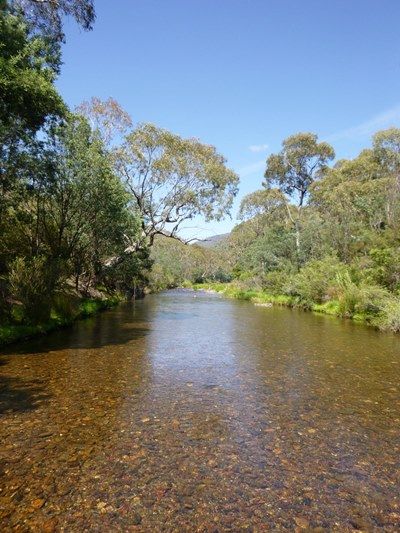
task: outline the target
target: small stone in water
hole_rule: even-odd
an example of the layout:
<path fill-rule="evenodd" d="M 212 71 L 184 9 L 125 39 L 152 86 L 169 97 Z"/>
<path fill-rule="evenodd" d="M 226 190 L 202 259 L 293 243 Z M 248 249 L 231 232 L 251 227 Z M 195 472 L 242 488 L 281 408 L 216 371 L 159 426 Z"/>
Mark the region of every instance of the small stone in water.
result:
<path fill-rule="evenodd" d="M 35 509 L 39 509 L 44 506 L 45 500 L 43 499 L 34 499 L 32 503 L 32 507 Z"/>
<path fill-rule="evenodd" d="M 295 517 L 294 520 L 296 524 L 299 528 L 306 529 L 309 527 L 309 521 L 306 519 L 302 517 Z"/>
<path fill-rule="evenodd" d="M 56 530 L 57 525 L 57 521 L 54 519 L 50 519 L 43 523 L 43 530 L 42 528 L 43 533 L 54 533 Z"/>

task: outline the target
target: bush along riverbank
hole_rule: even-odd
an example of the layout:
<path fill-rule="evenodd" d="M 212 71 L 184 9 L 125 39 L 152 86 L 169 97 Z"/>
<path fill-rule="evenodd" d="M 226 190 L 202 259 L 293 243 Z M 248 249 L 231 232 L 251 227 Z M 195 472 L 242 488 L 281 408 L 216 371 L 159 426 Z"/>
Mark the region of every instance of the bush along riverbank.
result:
<path fill-rule="evenodd" d="M 276 305 L 297 308 L 338 317 L 351 319 L 357 322 L 370 325 L 382 331 L 388 331 L 400 333 L 400 298 L 377 286 L 358 286 L 349 282 L 349 280 L 341 280 L 342 290 L 336 292 L 337 298 L 318 302 L 314 302 L 304 296 L 285 294 L 272 294 L 260 289 L 253 289 L 246 283 L 235 281 L 228 283 L 199 283 L 191 285 L 194 290 L 203 290 L 216 292 L 228 297 L 249 301 L 257 305 L 271 306 Z"/>
<path fill-rule="evenodd" d="M 118 294 L 110 294 L 100 293 L 95 297 L 75 297 L 63 295 L 56 299 L 51 311 L 50 318 L 44 322 L 33 323 L 24 318 L 23 310 L 19 304 L 13 306 L 12 315 L 7 323 L 0 324 L 0 347 L 16 342 L 47 334 L 55 330 L 72 325 L 75 321 L 89 317 L 101 311 L 112 308 L 122 301 L 123 297 Z"/>

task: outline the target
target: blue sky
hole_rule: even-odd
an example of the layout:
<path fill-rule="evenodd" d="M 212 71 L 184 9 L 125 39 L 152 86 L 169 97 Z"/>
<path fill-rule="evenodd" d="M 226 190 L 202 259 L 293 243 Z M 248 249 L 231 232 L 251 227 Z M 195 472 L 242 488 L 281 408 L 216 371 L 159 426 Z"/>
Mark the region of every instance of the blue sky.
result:
<path fill-rule="evenodd" d="M 242 196 L 260 187 L 267 155 L 280 149 L 281 141 L 289 135 L 301 131 L 311 131 L 332 143 L 339 158 L 353 156 L 369 144 L 372 132 L 394 125 L 400 127 L 400 0 L 96 0 L 97 20 L 93 32 L 82 32 L 71 20 L 66 24 L 67 41 L 63 51 L 64 64 L 58 85 L 66 101 L 73 107 L 91 96 L 114 97 L 131 115 L 135 122 L 153 122 L 183 136 L 196 137 L 217 147 L 241 178 L 240 192 L 232 213 L 234 219 L 208 224 L 196 220 L 184 235 L 204 237 L 229 231 L 235 222 L 238 204 Z"/>

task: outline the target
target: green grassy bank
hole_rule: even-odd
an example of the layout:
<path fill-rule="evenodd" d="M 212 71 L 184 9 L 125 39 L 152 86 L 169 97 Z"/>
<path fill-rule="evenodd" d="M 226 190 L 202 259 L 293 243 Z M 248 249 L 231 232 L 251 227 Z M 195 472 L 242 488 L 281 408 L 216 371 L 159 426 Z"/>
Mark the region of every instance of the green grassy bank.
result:
<path fill-rule="evenodd" d="M 0 347 L 19 341 L 46 334 L 57 329 L 69 326 L 77 320 L 89 317 L 99 312 L 116 306 L 122 299 L 120 296 L 111 295 L 101 299 L 82 298 L 73 306 L 63 311 L 58 309 L 51 312 L 51 317 L 46 323 L 40 324 L 25 324 L 22 319 L 19 323 L 0 324 Z"/>
<path fill-rule="evenodd" d="M 326 314 L 338 317 L 351 319 L 357 322 L 367 324 L 383 331 L 400 332 L 400 302 L 398 298 L 388 298 L 382 306 L 359 306 L 355 305 L 351 308 L 346 308 L 341 300 L 329 300 L 323 303 L 318 303 L 306 302 L 297 296 L 283 295 L 285 294 L 276 295 L 254 290 L 245 290 L 241 288 L 233 283 L 202 283 L 192 285 L 193 290 L 205 290 L 217 292 L 227 297 L 249 301 L 255 304 L 268 304 L 302 309 L 318 313 Z"/>

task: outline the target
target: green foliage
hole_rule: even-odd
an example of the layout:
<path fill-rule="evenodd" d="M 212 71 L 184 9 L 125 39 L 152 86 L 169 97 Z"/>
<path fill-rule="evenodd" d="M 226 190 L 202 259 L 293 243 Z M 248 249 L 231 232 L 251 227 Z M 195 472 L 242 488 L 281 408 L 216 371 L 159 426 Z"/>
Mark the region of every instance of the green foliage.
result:
<path fill-rule="evenodd" d="M 77 294 L 59 291 L 53 295 L 52 310 L 52 316 L 56 317 L 60 317 L 68 322 L 75 319 L 79 314 L 81 304 L 82 306 L 82 302 Z"/>
<path fill-rule="evenodd" d="M 387 300 L 381 312 L 375 319 L 373 322 L 380 329 L 384 331 L 391 331 L 395 333 L 400 333 L 400 298 Z"/>
<path fill-rule="evenodd" d="M 283 287 L 283 291 L 288 294 L 296 297 L 307 307 L 311 307 L 315 303 L 319 304 L 329 299 L 330 295 L 329 293 L 339 277 L 344 273 L 347 274 L 345 265 L 341 264 L 335 257 L 327 257 L 321 260 L 310 260 L 297 274 L 292 276 L 286 286 Z"/>
<path fill-rule="evenodd" d="M 148 248 L 143 248 L 133 254 L 129 254 L 123 261 L 108 268 L 104 273 L 103 280 L 107 287 L 116 289 L 121 292 L 130 295 L 142 295 L 144 289 L 148 284 L 148 278 L 149 272 L 152 266 L 153 262 L 150 258 Z"/>
<path fill-rule="evenodd" d="M 343 274 L 338 276 L 337 290 L 339 306 L 339 312 L 342 316 L 353 317 L 359 315 L 369 317 L 379 315 L 385 306 L 391 294 L 383 287 L 372 285 L 362 284 L 358 285 L 352 281 L 347 271 Z"/>
<path fill-rule="evenodd" d="M 269 157 L 265 177 L 266 190 L 253 192 L 242 200 L 240 215 L 244 221 L 235 227 L 224 250 L 224 260 L 235 280 L 227 287 L 219 289 L 225 294 L 260 302 L 299 306 L 319 312 L 366 321 L 381 328 L 396 331 L 398 327 L 398 295 L 400 287 L 400 130 L 392 129 L 375 134 L 372 149 L 363 150 L 354 160 L 337 162 L 332 169 L 327 166 L 334 152 L 327 144 L 317 142 L 317 137 L 309 134 L 299 134 L 284 141 L 282 152 Z"/>
<path fill-rule="evenodd" d="M 0 9 L 0 138 L 4 139 L 16 130 L 22 132 L 26 129 L 34 131 L 41 127 L 49 116 L 56 117 L 64 114 L 65 106 L 54 85 L 54 81 L 60 64 L 60 58 L 59 47 L 50 41 L 46 36 L 38 34 L 32 34 L 28 23 L 20 16 L 12 13 L 7 9 Z"/>
<path fill-rule="evenodd" d="M 200 283 L 208 280 L 226 282 L 231 280 L 232 276 L 229 268 L 226 263 L 224 253 L 218 248 L 216 249 L 204 248 L 198 245 L 186 245 L 176 240 L 163 237 L 159 237 L 155 242 L 151 254 L 154 263 L 149 274 L 149 285 L 151 290 L 155 292 L 165 289 L 195 283 Z"/>
<path fill-rule="evenodd" d="M 286 200 L 281 190 L 272 188 L 270 189 L 264 189 L 256 191 L 245 196 L 241 202 L 239 213 L 239 218 L 244 220 L 253 218 L 262 215 L 268 215 L 271 217 L 276 217 L 279 212 L 284 215 L 286 208 Z"/>
<path fill-rule="evenodd" d="M 369 252 L 369 257 L 371 261 L 367 270 L 366 275 L 371 281 L 384 286 L 390 290 L 395 292 L 399 290 L 400 286 L 400 248 L 372 248 Z"/>
<path fill-rule="evenodd" d="M 49 36 L 55 41 L 59 41 L 64 39 L 62 24 L 63 20 L 66 16 L 72 16 L 81 27 L 85 30 L 91 30 L 95 17 L 95 13 L 93 0 L 59 0 L 55 1 L 51 0 L 12 0 L 13 7 L 23 13 L 25 17 L 35 28 Z"/>
<path fill-rule="evenodd" d="M 26 323 L 31 324 L 37 324 L 46 322 L 50 316 L 52 301 L 53 283 L 52 270 L 49 266 L 45 257 L 36 257 L 29 260 L 18 258 L 11 264 L 9 278 L 10 289 L 15 298 L 22 304 L 23 314 Z"/>
<path fill-rule="evenodd" d="M 263 279 L 263 289 L 266 293 L 276 295 L 283 294 L 287 288 L 288 282 L 292 275 L 289 271 L 281 270 L 276 270 L 267 273 Z"/>
<path fill-rule="evenodd" d="M 277 186 L 282 192 L 290 197 L 296 193 L 298 200 L 298 205 L 301 207 L 308 194 L 311 185 L 327 168 L 327 163 L 334 158 L 335 154 L 333 148 L 326 142 L 317 143 L 318 139 L 316 135 L 311 133 L 299 133 L 289 137 L 283 141 L 283 147 L 280 153 L 269 156 L 265 173 L 265 187 Z"/>
<path fill-rule="evenodd" d="M 179 230 L 184 222 L 200 215 L 208 221 L 220 219 L 228 214 L 237 191 L 238 177 L 234 172 L 226 167 L 226 162 L 213 146 L 203 144 L 198 139 L 184 139 L 168 131 L 151 124 L 141 124 L 125 137 L 125 143 L 115 151 L 115 163 L 121 179 L 125 181 L 143 221 L 143 231 L 151 246 L 156 235 L 164 235 L 170 237 L 178 237 Z"/>

